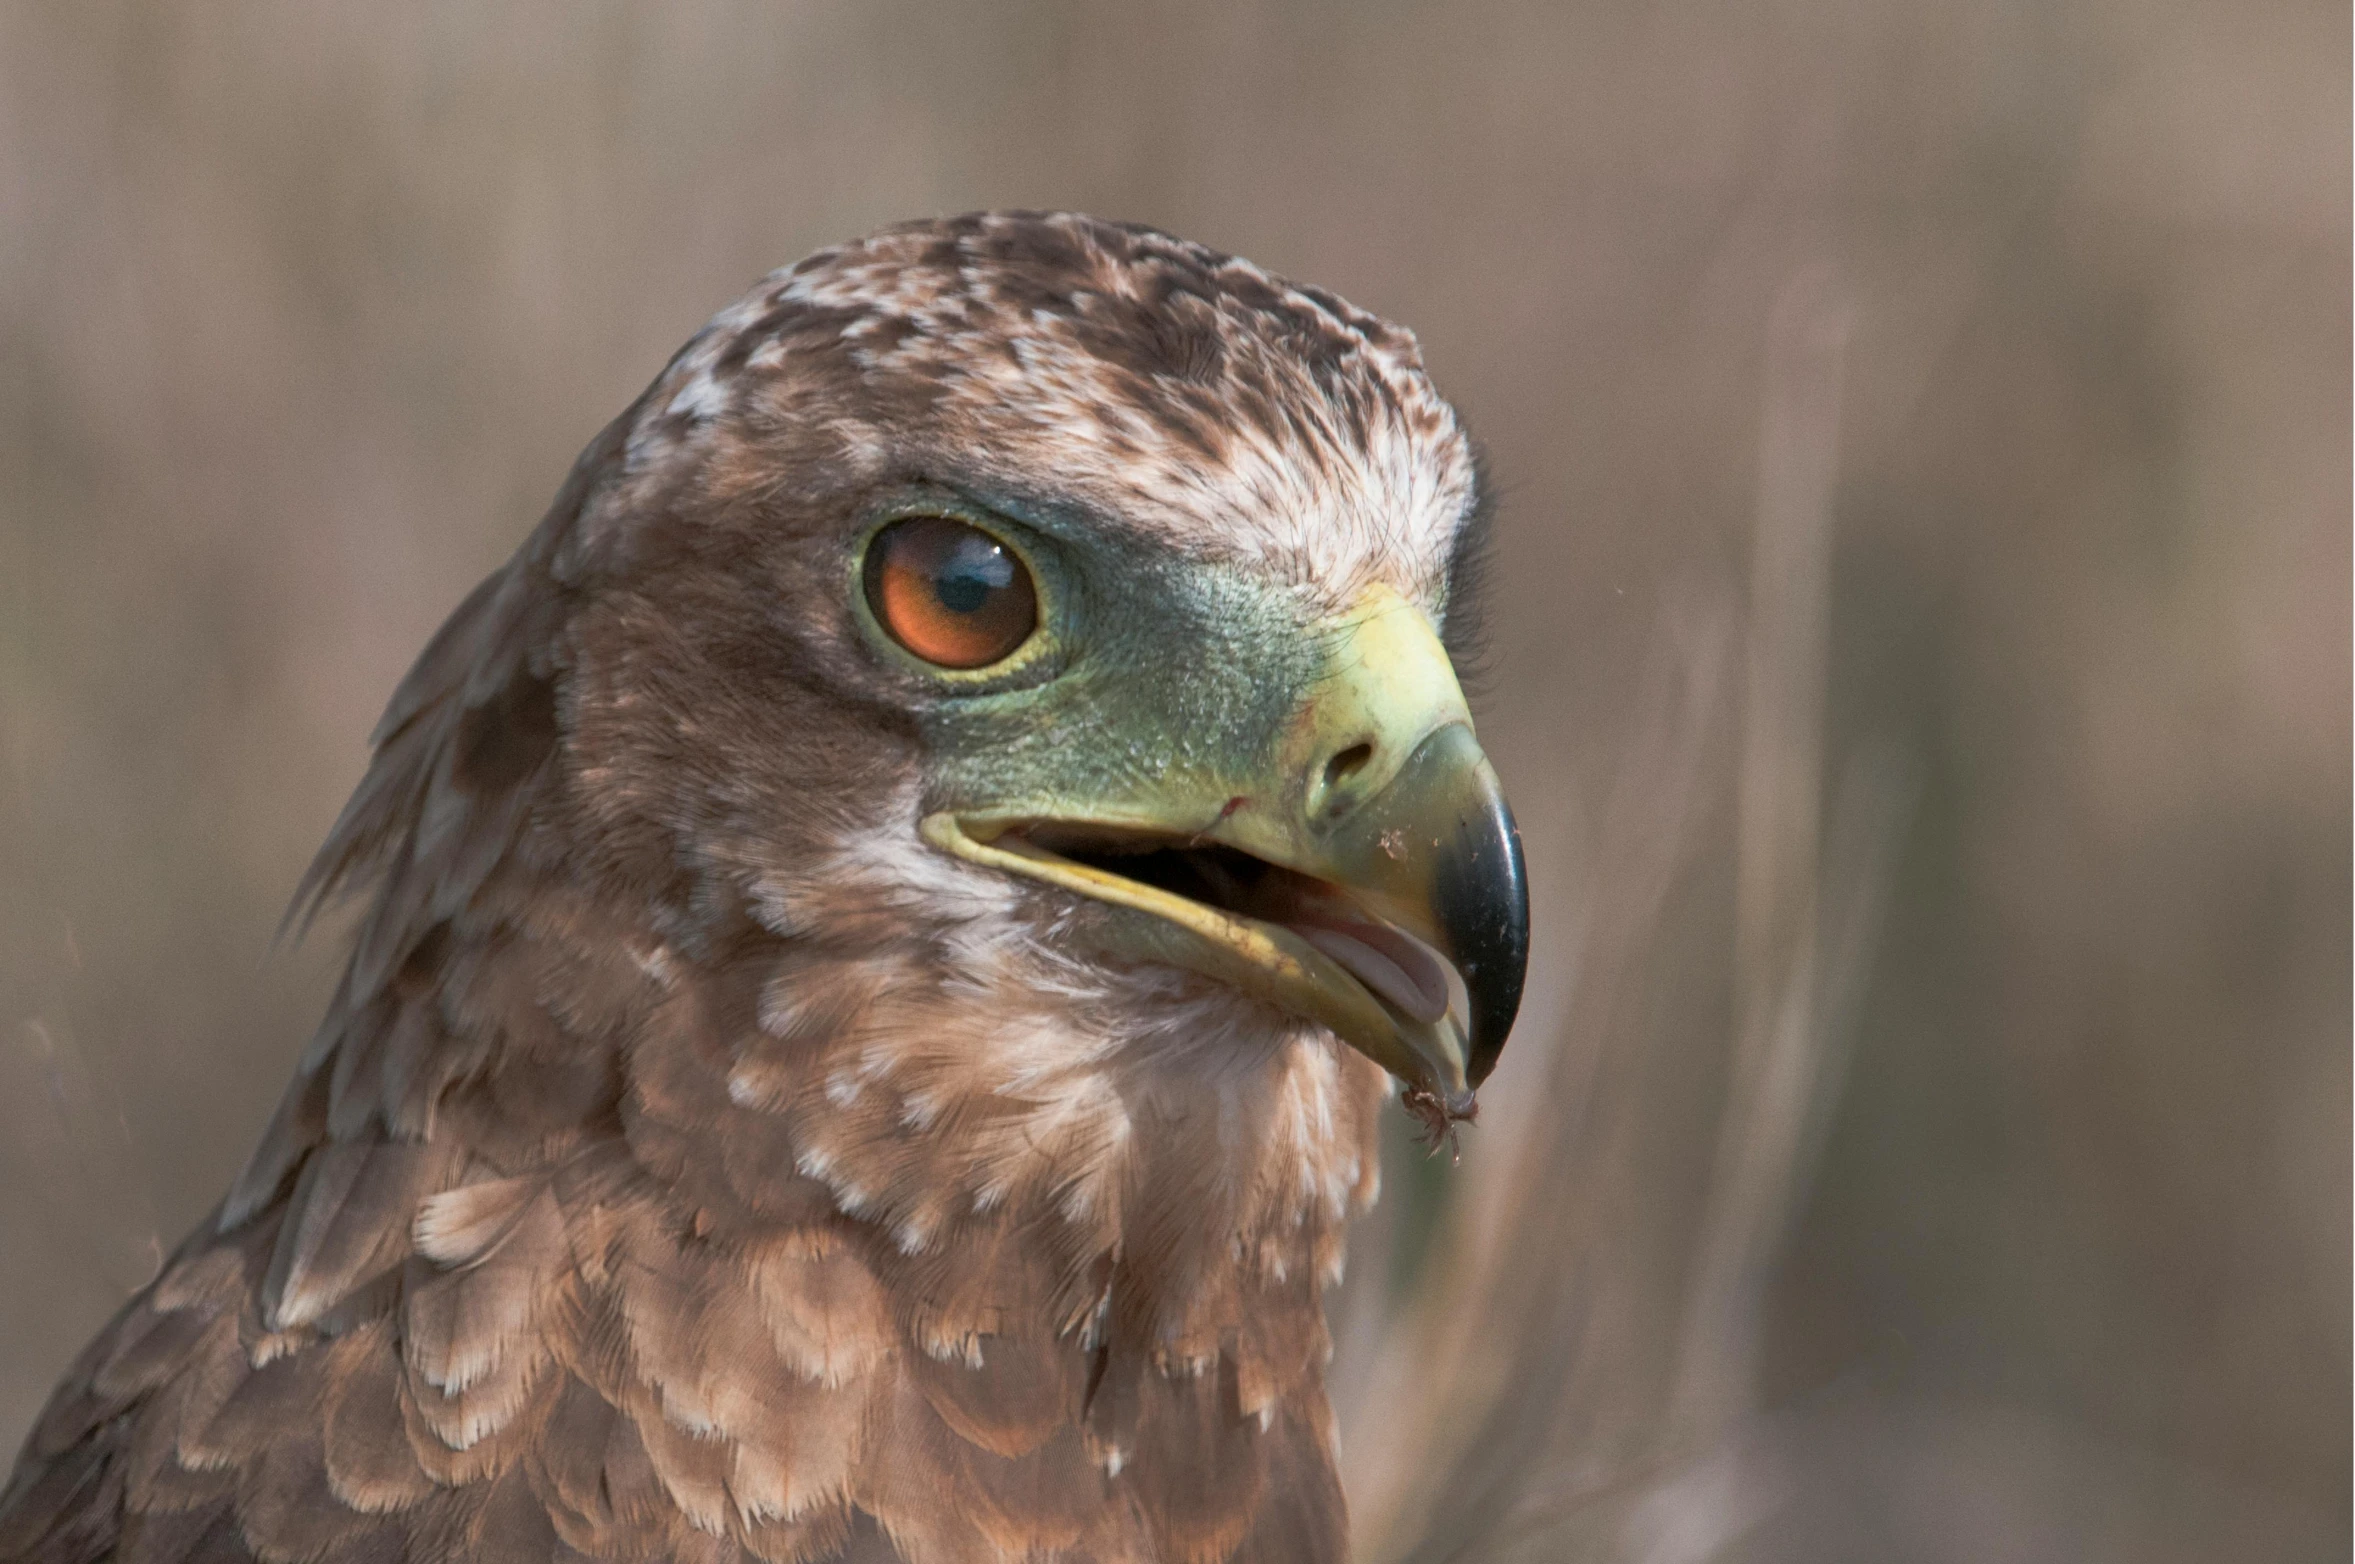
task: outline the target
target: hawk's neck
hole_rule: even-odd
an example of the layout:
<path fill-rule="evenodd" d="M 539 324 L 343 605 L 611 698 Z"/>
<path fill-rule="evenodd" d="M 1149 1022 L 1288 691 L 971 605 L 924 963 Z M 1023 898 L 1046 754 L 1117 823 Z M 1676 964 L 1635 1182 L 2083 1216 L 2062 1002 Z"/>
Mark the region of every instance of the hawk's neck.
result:
<path fill-rule="evenodd" d="M 327 1028 L 225 1210 L 128 1316 L 236 1319 L 203 1339 L 204 1364 L 129 1389 L 168 1429 L 176 1482 L 218 1488 L 254 1541 L 277 1522 L 235 1482 L 300 1448 L 354 1531 L 487 1523 L 487 1494 L 589 1557 L 696 1557 L 1341 1559 L 1344 1527 L 1321 1369 L 1329 1352 L 1320 1291 L 1338 1273 L 1344 1218 L 1372 1194 L 1379 1072 L 1320 1033 L 1240 1025 L 1233 1006 L 1201 1002 L 1198 1029 L 1125 1037 L 1093 997 L 976 977 L 940 942 L 787 940 L 745 918 L 680 937 L 611 913 L 611 896 L 508 868 L 488 875 L 463 908 L 387 939 L 371 924 Z M 217 1437 L 190 1432 L 268 1364 L 284 1416 Z"/>

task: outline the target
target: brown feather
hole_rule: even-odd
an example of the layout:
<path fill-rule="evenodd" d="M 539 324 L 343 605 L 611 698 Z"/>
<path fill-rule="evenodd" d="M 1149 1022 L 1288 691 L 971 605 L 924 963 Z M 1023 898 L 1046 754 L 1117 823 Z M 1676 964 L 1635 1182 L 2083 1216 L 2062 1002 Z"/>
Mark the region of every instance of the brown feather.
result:
<path fill-rule="evenodd" d="M 362 1283 L 398 1262 L 406 1248 L 409 1222 L 420 1201 L 438 1185 L 456 1159 L 456 1149 L 444 1143 L 412 1144 L 379 1141 L 330 1143 L 311 1155 L 298 1178 L 262 1290 L 263 1315 L 273 1330 L 311 1324 Z"/>
<path fill-rule="evenodd" d="M 216 1222 L 222 1232 L 240 1226 L 277 1200 L 289 1180 L 315 1146 L 325 1137 L 331 1081 L 326 1071 L 306 1070 L 282 1099 L 256 1149 L 230 1189 Z"/>
<path fill-rule="evenodd" d="M 385 1514 L 414 1508 L 432 1497 L 436 1485 L 420 1461 L 399 1412 L 403 1376 L 397 1340 L 389 1322 L 377 1322 L 346 1337 L 335 1349 L 342 1361 L 326 1392 L 321 1431 L 321 1454 L 330 1487 L 341 1503 L 364 1513 Z"/>

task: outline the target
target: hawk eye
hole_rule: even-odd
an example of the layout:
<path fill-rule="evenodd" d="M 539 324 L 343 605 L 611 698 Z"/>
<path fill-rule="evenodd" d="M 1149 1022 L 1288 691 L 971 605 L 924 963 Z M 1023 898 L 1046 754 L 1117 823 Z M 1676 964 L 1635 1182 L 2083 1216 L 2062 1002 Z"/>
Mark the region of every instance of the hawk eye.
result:
<path fill-rule="evenodd" d="M 1027 566 L 1009 547 L 979 528 L 942 516 L 913 516 L 889 524 L 874 537 L 866 552 L 863 572 L 866 600 L 879 623 L 905 650 L 928 662 L 954 670 L 976 669 L 1004 660 L 1028 641 L 1038 624 L 1037 595 Z"/>

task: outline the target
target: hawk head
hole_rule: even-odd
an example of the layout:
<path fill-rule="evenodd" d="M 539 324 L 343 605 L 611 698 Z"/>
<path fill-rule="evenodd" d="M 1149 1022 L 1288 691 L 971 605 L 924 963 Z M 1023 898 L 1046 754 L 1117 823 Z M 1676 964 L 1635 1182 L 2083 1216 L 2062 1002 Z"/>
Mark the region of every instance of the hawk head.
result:
<path fill-rule="evenodd" d="M 1526 950 L 1526 900 L 1513 821 L 1474 734 L 1442 631 L 1460 624 L 1483 498 L 1471 444 L 1424 374 L 1412 336 L 1325 294 L 1163 234 L 1070 216 L 990 215 L 895 229 L 776 274 L 688 344 L 599 452 L 570 549 L 592 578 L 563 723 L 600 839 L 651 870 L 739 884 L 776 928 L 840 939 L 923 930 L 939 945 L 944 978 L 1062 993 L 1128 1041 L 1216 1025 L 1237 1039 L 1281 1033 L 1280 1017 L 1328 1026 L 1443 1115 L 1465 1116 L 1514 1019 Z"/>

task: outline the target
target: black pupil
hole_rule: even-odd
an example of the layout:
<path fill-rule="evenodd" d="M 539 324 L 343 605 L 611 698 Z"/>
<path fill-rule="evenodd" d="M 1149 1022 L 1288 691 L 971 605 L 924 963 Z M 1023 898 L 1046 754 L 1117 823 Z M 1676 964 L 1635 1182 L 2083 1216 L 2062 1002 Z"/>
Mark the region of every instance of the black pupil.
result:
<path fill-rule="evenodd" d="M 979 611 L 993 594 L 1009 587 L 1013 580 L 1015 564 L 1001 545 L 981 535 L 970 535 L 960 539 L 949 557 L 942 563 L 932 583 L 937 601 L 947 610 L 962 615 Z"/>

